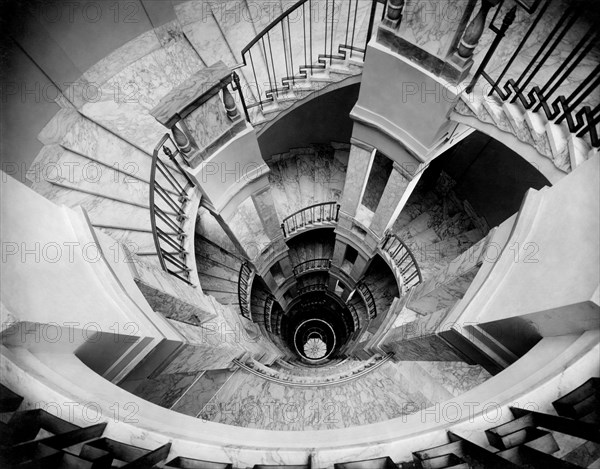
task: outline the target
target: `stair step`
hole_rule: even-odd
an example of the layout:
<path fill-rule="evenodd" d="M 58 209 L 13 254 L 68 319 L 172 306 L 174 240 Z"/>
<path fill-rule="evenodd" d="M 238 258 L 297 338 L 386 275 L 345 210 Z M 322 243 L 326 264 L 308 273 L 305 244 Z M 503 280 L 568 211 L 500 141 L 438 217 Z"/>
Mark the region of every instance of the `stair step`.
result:
<path fill-rule="evenodd" d="M 591 378 L 580 386 L 569 393 L 553 402 L 553 405 L 558 414 L 562 416 L 578 419 L 590 414 L 597 408 L 600 395 L 600 378 Z"/>
<path fill-rule="evenodd" d="M 550 454 L 527 446 L 519 446 L 496 453 L 497 455 L 521 467 L 525 467 L 537 469 L 546 469 L 550 468 L 555 469 L 581 469 L 581 466 L 576 465 L 554 457 Z"/>
<path fill-rule="evenodd" d="M 8 412 L 12 412 L 16 411 L 22 402 L 24 398 L 13 392 L 13 391 L 1 384 L 0 385 L 0 413 Z"/>

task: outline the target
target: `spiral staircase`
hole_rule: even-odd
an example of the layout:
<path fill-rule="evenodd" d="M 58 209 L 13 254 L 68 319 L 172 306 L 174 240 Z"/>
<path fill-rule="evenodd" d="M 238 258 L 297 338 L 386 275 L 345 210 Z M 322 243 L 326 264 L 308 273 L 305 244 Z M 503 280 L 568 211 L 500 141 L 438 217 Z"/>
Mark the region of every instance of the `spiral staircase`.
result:
<path fill-rule="evenodd" d="M 590 19 L 557 0 L 542 2 L 467 2 L 458 26 L 443 15 L 431 19 L 430 27 L 455 50 L 435 53 L 422 28 L 419 2 L 303 0 L 292 5 L 281 2 L 176 2 L 164 8 L 138 2 L 150 24 L 60 89 L 55 115 L 37 131 L 41 149 L 20 185 L 3 172 L 3 211 L 8 221 L 3 233 L 3 277 L 12 276 L 2 300 L 2 382 L 0 389 L 0 462 L 8 467 L 388 468 L 595 467 L 599 465 L 597 270 L 596 220 L 599 122 L 597 32 L 585 29 Z M 491 227 L 483 213 L 490 209 L 461 185 L 474 162 L 463 164 L 458 153 L 482 134 L 503 143 L 507 162 L 524 159 L 535 182 L 508 177 L 501 184 L 524 192 L 523 204 L 502 209 L 511 215 Z M 304 109 L 360 84 L 360 94 L 351 116 L 352 137 L 341 141 L 334 131 L 324 139 L 286 146 L 285 131 L 295 138 L 294 118 L 304 115 L 309 129 L 332 125 Z M 521 73 L 521 56 L 505 59 L 508 86 L 492 78 L 511 48 L 501 41 L 513 23 L 517 51 L 534 54 L 548 83 L 529 89 L 510 67 Z M 15 47 L 56 83 L 53 69 L 44 64 L 44 45 L 27 41 L 12 24 L 9 36 Z M 433 101 L 405 93 L 404 85 L 433 79 L 454 98 Z M 558 277 L 572 255 L 586 280 Z M 551 273 L 544 299 L 534 286 L 547 280 L 544 271 L 516 271 L 530 262 Z M 537 56 L 531 48 L 540 27 L 553 31 Z M 19 10 L 56 36 L 47 16 Z M 565 252 L 565 244 L 582 244 L 584 253 Z M 392 77 L 406 73 L 401 95 Z M 51 258 L 56 246 L 70 257 Z M 552 60 L 555 53 L 566 58 L 564 67 Z M 495 8 L 489 28 L 484 28 L 489 10 Z M 556 263 L 543 248 L 558 251 Z M 559 206 L 567 193 L 573 206 Z M 487 97 L 486 80 L 497 94 Z"/>

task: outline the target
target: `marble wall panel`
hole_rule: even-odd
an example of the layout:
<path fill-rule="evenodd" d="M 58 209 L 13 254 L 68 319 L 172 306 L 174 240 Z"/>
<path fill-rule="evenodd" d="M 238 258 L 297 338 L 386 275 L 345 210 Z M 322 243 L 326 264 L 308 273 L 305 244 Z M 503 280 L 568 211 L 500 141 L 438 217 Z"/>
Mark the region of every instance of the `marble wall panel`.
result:
<path fill-rule="evenodd" d="M 222 94 L 220 93 L 211 98 L 184 119 L 186 126 L 190 131 L 200 149 L 205 149 L 222 135 L 232 128 L 232 121 L 227 117 L 222 100 Z"/>
<path fill-rule="evenodd" d="M 224 370 L 209 370 L 205 372 L 192 384 L 184 395 L 172 406 L 172 410 L 188 415 L 197 416 L 208 402 L 215 396 L 224 384 L 231 376 L 233 372 L 226 369 Z"/>
<path fill-rule="evenodd" d="M 286 386 L 271 382 L 241 370 L 226 384 L 216 397 L 202 412 L 201 417 L 207 419 L 228 424 L 275 430 L 309 430 L 341 428 L 356 425 L 362 425 L 396 417 L 430 406 L 432 403 L 416 390 L 407 390 L 409 383 L 403 375 L 396 370 L 392 364 L 385 364 L 376 370 L 360 378 L 343 384 L 325 387 L 305 388 Z"/>

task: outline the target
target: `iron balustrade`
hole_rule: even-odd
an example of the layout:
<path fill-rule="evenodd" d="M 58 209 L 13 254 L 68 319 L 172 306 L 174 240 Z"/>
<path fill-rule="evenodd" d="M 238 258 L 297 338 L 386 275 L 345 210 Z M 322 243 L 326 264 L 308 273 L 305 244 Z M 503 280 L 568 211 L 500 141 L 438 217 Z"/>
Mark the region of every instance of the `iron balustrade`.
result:
<path fill-rule="evenodd" d="M 254 273 L 248 262 L 243 262 L 240 268 L 238 279 L 238 300 L 241 313 L 244 318 L 251 320 L 250 300 L 251 286 Z"/>
<path fill-rule="evenodd" d="M 190 200 L 189 191 L 195 187 L 194 183 L 178 162 L 177 155 L 185 161 L 179 148 L 169 134 L 165 134 L 154 149 L 153 154 L 150 178 L 149 200 L 150 216 L 152 232 L 157 255 L 162 269 L 183 281 L 191 285 L 190 276 L 191 269 L 187 265 L 187 256 L 194 254 L 186 252 L 185 241 L 187 236 L 184 230 L 184 224 L 188 218 L 185 213 L 187 204 Z M 182 184 L 181 177 L 187 182 Z M 165 155 L 168 159 L 164 160 Z"/>
<path fill-rule="evenodd" d="M 244 90 L 247 97 L 242 104 L 247 117 L 249 108 L 258 107 L 264 111 L 264 105 L 273 102 L 282 94 L 294 89 L 296 85 L 310 79 L 316 71 L 324 71 L 335 60 L 344 60 L 355 57 L 364 60 L 367 44 L 372 34 L 378 4 L 387 2 L 380 0 L 301 0 L 276 18 L 267 26 L 243 49 L 241 53 L 248 80 L 254 83 L 255 89 Z M 365 17 L 361 7 L 366 4 L 370 9 L 367 25 L 364 21 Z"/>
<path fill-rule="evenodd" d="M 540 9 L 511 55 L 495 78 L 489 66 L 496 50 L 515 18 L 517 5 L 507 12 L 500 27 L 493 25 L 502 4 L 498 8 L 489 26 L 496 35 L 493 41 L 466 90 L 469 94 L 481 76 L 491 85 L 490 96 L 496 94 L 502 101 L 513 103 L 519 101 L 526 110 L 543 111 L 547 119 L 557 125 L 565 121 L 570 132 L 581 138 L 588 138 L 592 147 L 600 147 L 599 131 L 600 115 L 600 65 L 598 59 L 599 50 L 598 43 L 600 32 L 593 21 L 587 26 L 584 19 L 591 17 L 584 2 L 574 2 L 566 8 L 550 30 L 546 31 L 550 17 L 547 10 L 553 0 L 537 0 L 525 10 L 532 15 L 541 3 Z M 532 55 L 526 64 L 519 63 L 517 59 Z M 565 49 L 565 43 L 573 43 L 569 50 Z M 545 37 L 544 41 L 538 44 L 537 37 Z M 525 7 L 520 1 L 517 6 Z M 587 74 L 581 75 L 589 67 Z"/>
<path fill-rule="evenodd" d="M 299 288 L 299 295 L 301 295 L 312 292 L 319 291 L 327 291 L 329 286 L 325 283 L 313 283 L 315 284 L 311 284 L 303 286 Z"/>
<path fill-rule="evenodd" d="M 281 225 L 284 237 L 287 237 L 302 228 L 318 223 L 336 223 L 339 218 L 340 205 L 335 202 L 325 202 L 309 206 L 302 209 L 285 218 Z"/>
<path fill-rule="evenodd" d="M 275 298 L 272 294 L 268 294 L 265 299 L 264 312 L 264 323 L 265 327 L 268 332 L 272 332 L 271 321 L 272 310 L 275 302 Z"/>
<path fill-rule="evenodd" d="M 332 261 L 328 258 L 316 258 L 309 260 L 305 261 L 293 267 L 293 272 L 296 277 L 306 272 L 322 270 L 330 270 Z"/>
<path fill-rule="evenodd" d="M 346 305 L 351 314 L 353 320 L 354 326 L 354 331 L 358 330 L 360 326 L 360 321 L 358 313 L 355 306 L 353 304 L 347 303 Z"/>
<path fill-rule="evenodd" d="M 412 252 L 400 238 L 394 234 L 388 233 L 380 249 L 388 254 L 398 269 L 402 277 L 403 284 L 409 289 L 421 283 L 423 279 L 420 269 Z"/>
<path fill-rule="evenodd" d="M 362 297 L 366 305 L 368 314 L 370 319 L 376 318 L 377 314 L 377 310 L 374 298 L 370 290 L 367 285 L 363 282 L 357 282 L 356 289 Z"/>

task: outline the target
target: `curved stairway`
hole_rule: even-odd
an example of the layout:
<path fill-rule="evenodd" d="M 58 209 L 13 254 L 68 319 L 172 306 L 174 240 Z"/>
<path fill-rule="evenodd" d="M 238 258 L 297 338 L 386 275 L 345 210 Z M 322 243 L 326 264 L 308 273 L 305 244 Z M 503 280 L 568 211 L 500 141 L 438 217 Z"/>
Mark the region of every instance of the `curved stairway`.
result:
<path fill-rule="evenodd" d="M 310 205 L 326 202 L 340 201 L 343 192 L 350 146 L 346 144 L 332 142 L 328 145 L 313 145 L 309 147 L 297 148 L 292 149 L 288 152 L 272 156 L 266 160 L 270 168 L 269 181 L 279 219 L 282 220 L 297 211 Z"/>

